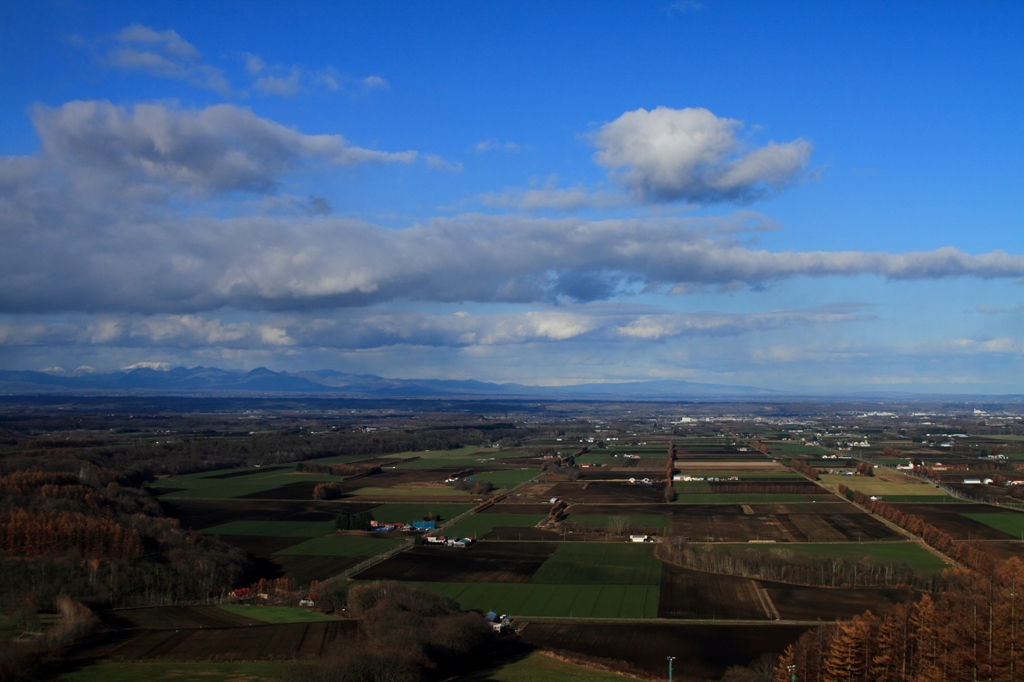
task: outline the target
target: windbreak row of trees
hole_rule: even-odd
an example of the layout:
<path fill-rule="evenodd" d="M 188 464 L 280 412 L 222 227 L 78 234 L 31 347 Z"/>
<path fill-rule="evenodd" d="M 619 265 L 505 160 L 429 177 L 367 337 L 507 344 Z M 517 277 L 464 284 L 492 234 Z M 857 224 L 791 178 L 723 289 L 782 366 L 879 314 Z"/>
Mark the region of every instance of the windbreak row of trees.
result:
<path fill-rule="evenodd" d="M 820 557 L 803 555 L 784 548 L 771 548 L 717 547 L 706 545 L 696 548 L 679 538 L 673 538 L 656 546 L 656 554 L 661 560 L 681 566 L 702 571 L 804 585 L 826 587 L 870 587 L 881 588 L 912 587 L 920 589 L 932 589 L 936 586 L 934 578 L 920 576 L 905 562 L 870 558 L 846 559 L 835 557 Z"/>
<path fill-rule="evenodd" d="M 790 463 L 790 467 L 794 470 L 804 475 L 813 481 L 819 480 L 819 471 L 815 468 L 811 466 L 801 459 L 793 458 Z"/>
<path fill-rule="evenodd" d="M 879 516 L 922 539 L 926 544 L 967 567 L 987 573 L 994 569 L 994 559 L 988 554 L 974 545 L 964 542 L 955 542 L 951 536 L 917 516 L 899 510 L 881 500 L 873 500 L 867 495 L 859 491 L 853 490 L 840 483 L 838 491 L 849 499 L 867 508 L 870 512 Z"/>

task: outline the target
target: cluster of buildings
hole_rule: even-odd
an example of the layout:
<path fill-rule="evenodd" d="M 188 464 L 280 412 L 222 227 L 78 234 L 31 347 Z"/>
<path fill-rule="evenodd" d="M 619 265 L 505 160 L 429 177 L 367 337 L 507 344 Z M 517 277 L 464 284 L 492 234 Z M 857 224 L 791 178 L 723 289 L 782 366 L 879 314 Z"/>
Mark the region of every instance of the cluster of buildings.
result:
<path fill-rule="evenodd" d="M 426 536 L 423 541 L 427 544 L 461 548 L 465 548 L 475 543 L 475 538 L 469 537 L 461 538 L 453 536 L 436 535 L 438 536 Z"/>

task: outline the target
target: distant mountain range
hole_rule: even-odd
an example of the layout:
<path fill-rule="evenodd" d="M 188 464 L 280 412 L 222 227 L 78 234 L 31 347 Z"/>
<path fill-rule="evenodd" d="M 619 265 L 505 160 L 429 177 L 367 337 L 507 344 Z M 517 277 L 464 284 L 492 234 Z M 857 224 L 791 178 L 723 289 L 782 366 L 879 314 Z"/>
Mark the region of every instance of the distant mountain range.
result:
<path fill-rule="evenodd" d="M 0 371 L 0 394 L 51 394 L 258 395 L 279 394 L 381 398 L 466 397 L 640 399 L 783 396 L 783 392 L 758 388 L 668 380 L 583 384 L 567 386 L 531 386 L 512 383 L 499 384 L 469 380 L 392 379 L 377 376 L 322 370 L 291 373 L 259 368 L 246 372 L 207 367 L 177 367 L 164 371 L 146 368 L 71 376 L 31 371 Z"/>

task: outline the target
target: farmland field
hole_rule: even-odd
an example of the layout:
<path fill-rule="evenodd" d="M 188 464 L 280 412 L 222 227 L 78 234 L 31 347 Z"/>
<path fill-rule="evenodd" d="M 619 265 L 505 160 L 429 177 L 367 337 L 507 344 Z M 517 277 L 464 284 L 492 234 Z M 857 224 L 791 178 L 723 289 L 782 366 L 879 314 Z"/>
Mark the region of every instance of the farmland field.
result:
<path fill-rule="evenodd" d="M 937 573 L 949 567 L 946 563 L 917 543 L 909 542 L 866 542 L 862 543 L 822 543 L 750 544 L 737 545 L 719 544 L 715 547 L 741 547 L 747 550 L 767 552 L 791 552 L 808 556 L 821 557 L 833 557 L 841 559 L 854 560 L 867 557 L 879 561 L 899 561 L 907 563 L 915 570 L 924 573 Z"/>
<path fill-rule="evenodd" d="M 618 518 L 622 519 L 626 522 L 624 528 L 625 532 L 642 532 L 647 529 L 662 531 L 669 525 L 669 516 L 665 514 L 627 514 L 623 515 L 579 513 L 572 511 L 567 518 L 568 521 L 578 523 L 588 528 L 608 528 L 613 519 Z M 576 507 L 581 510 L 584 507 Z"/>
<path fill-rule="evenodd" d="M 446 529 L 444 534 L 458 536 L 469 536 L 479 539 L 496 527 L 530 527 L 547 518 L 547 514 L 508 514 L 493 513 L 489 514 L 476 514 Z"/>
<path fill-rule="evenodd" d="M 946 492 L 932 485 L 917 479 L 886 470 L 878 469 L 874 477 L 858 476 L 851 477 L 829 474 L 824 474 L 820 476 L 822 483 L 831 489 L 836 489 L 839 484 L 843 484 L 851 489 L 859 491 L 867 495 L 883 496 L 888 500 L 891 496 L 946 497 Z"/>
<path fill-rule="evenodd" d="M 231 613 L 267 623 L 290 623 L 328 621 L 337 621 L 337 618 L 309 609 L 297 607 L 277 606 L 222 605 L 221 605 L 218 607 Z"/>
<path fill-rule="evenodd" d="M 496 583 L 415 583 L 421 588 L 439 592 L 457 601 L 463 609 L 486 612 L 492 610 L 520 617 L 534 616 L 572 618 L 652 618 L 657 616 L 659 590 L 656 585 L 548 584 Z"/>
<path fill-rule="evenodd" d="M 335 530 L 335 523 L 331 521 L 246 521 L 238 520 L 219 525 L 206 528 L 201 531 L 206 534 L 229 535 L 246 535 L 284 537 L 315 537 L 327 534 Z"/>
<path fill-rule="evenodd" d="M 460 677 L 460 682 L 622 682 L 625 678 L 621 675 L 563 662 L 540 652 L 535 652 L 507 663 L 499 667 Z"/>
<path fill-rule="evenodd" d="M 426 546 L 414 547 L 368 569 L 357 576 L 358 580 L 398 580 L 445 583 L 456 582 L 527 583 L 552 555 L 558 546 L 554 543 L 526 542 L 486 542 L 473 545 L 467 548 L 457 548 Z"/>
<path fill-rule="evenodd" d="M 430 516 L 442 523 L 466 511 L 472 509 L 474 505 L 470 503 L 458 504 L 451 504 L 443 503 L 390 503 L 374 506 L 370 508 L 376 520 L 386 522 L 397 522 L 410 523 L 414 521 L 426 520 Z"/>
<path fill-rule="evenodd" d="M 394 487 L 382 488 L 369 486 L 352 490 L 350 494 L 357 498 L 363 498 L 376 501 L 384 501 L 414 499 L 434 499 L 454 502 L 458 502 L 464 499 L 475 499 L 476 497 L 465 491 L 460 491 L 446 486 L 426 487 Z"/>
<path fill-rule="evenodd" d="M 131 661 L 108 661 L 71 666 L 70 670 L 59 672 L 53 679 L 59 682 L 136 682 L 140 680 L 151 680 L 155 682 L 189 682 L 200 679 L 206 682 L 270 682 L 282 679 L 291 666 L 288 662 L 256 661 L 228 662 L 224 661 L 206 661 L 198 662 L 135 660 Z"/>
<path fill-rule="evenodd" d="M 532 622 L 521 634 L 523 641 L 546 649 L 571 652 L 585 656 L 626 661 L 652 675 L 664 676 L 666 656 L 671 655 L 685 662 L 685 674 L 697 679 L 719 679 L 730 665 L 746 665 L 766 652 L 781 652 L 811 626 L 804 625 L 740 625 L 633 623 L 626 626 L 610 623 Z M 684 670 L 679 664 L 677 670 Z"/>
<path fill-rule="evenodd" d="M 916 515 L 930 523 L 956 540 L 1009 540 L 1013 538 L 1019 539 L 1021 535 L 1000 529 L 1000 525 L 984 522 L 974 516 L 992 517 L 1005 516 L 1012 518 L 1023 515 L 1018 512 L 992 506 L 958 501 L 954 503 L 916 504 L 894 504 L 902 512 Z"/>
<path fill-rule="evenodd" d="M 277 555 L 326 556 L 337 557 L 372 556 L 386 551 L 402 543 L 402 539 L 383 537 L 365 537 L 334 535 L 312 538 L 307 541 L 287 548 L 277 553 Z"/>
<path fill-rule="evenodd" d="M 964 513 L 963 515 L 968 518 L 1001 531 L 1013 537 L 1024 539 L 1024 513 L 1010 512 L 1012 513 Z"/>
<path fill-rule="evenodd" d="M 655 585 L 659 583 L 662 564 L 654 558 L 650 544 L 612 543 L 561 543 L 553 554 L 530 579 L 533 584 L 600 584 Z"/>
<path fill-rule="evenodd" d="M 726 505 L 678 506 L 672 517 L 671 534 L 696 540 L 703 540 L 709 537 L 718 542 L 772 541 L 785 543 L 804 542 L 856 542 L 864 540 L 904 540 L 903 536 L 872 516 L 844 503 L 806 503 L 779 505 Z"/>

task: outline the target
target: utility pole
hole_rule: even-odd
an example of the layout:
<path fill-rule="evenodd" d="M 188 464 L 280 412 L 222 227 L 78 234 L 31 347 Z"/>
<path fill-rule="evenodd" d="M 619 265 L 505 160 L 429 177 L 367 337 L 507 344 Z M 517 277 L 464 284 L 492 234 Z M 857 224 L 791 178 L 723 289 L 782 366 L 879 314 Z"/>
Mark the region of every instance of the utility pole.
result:
<path fill-rule="evenodd" d="M 791 682 L 796 682 L 796 670 L 797 666 L 795 664 L 791 664 L 786 666 L 788 671 L 790 672 L 791 678 Z"/>
<path fill-rule="evenodd" d="M 676 658 L 673 656 L 667 656 L 668 666 L 668 678 L 669 682 L 672 682 L 673 678 L 673 662 Z"/>

